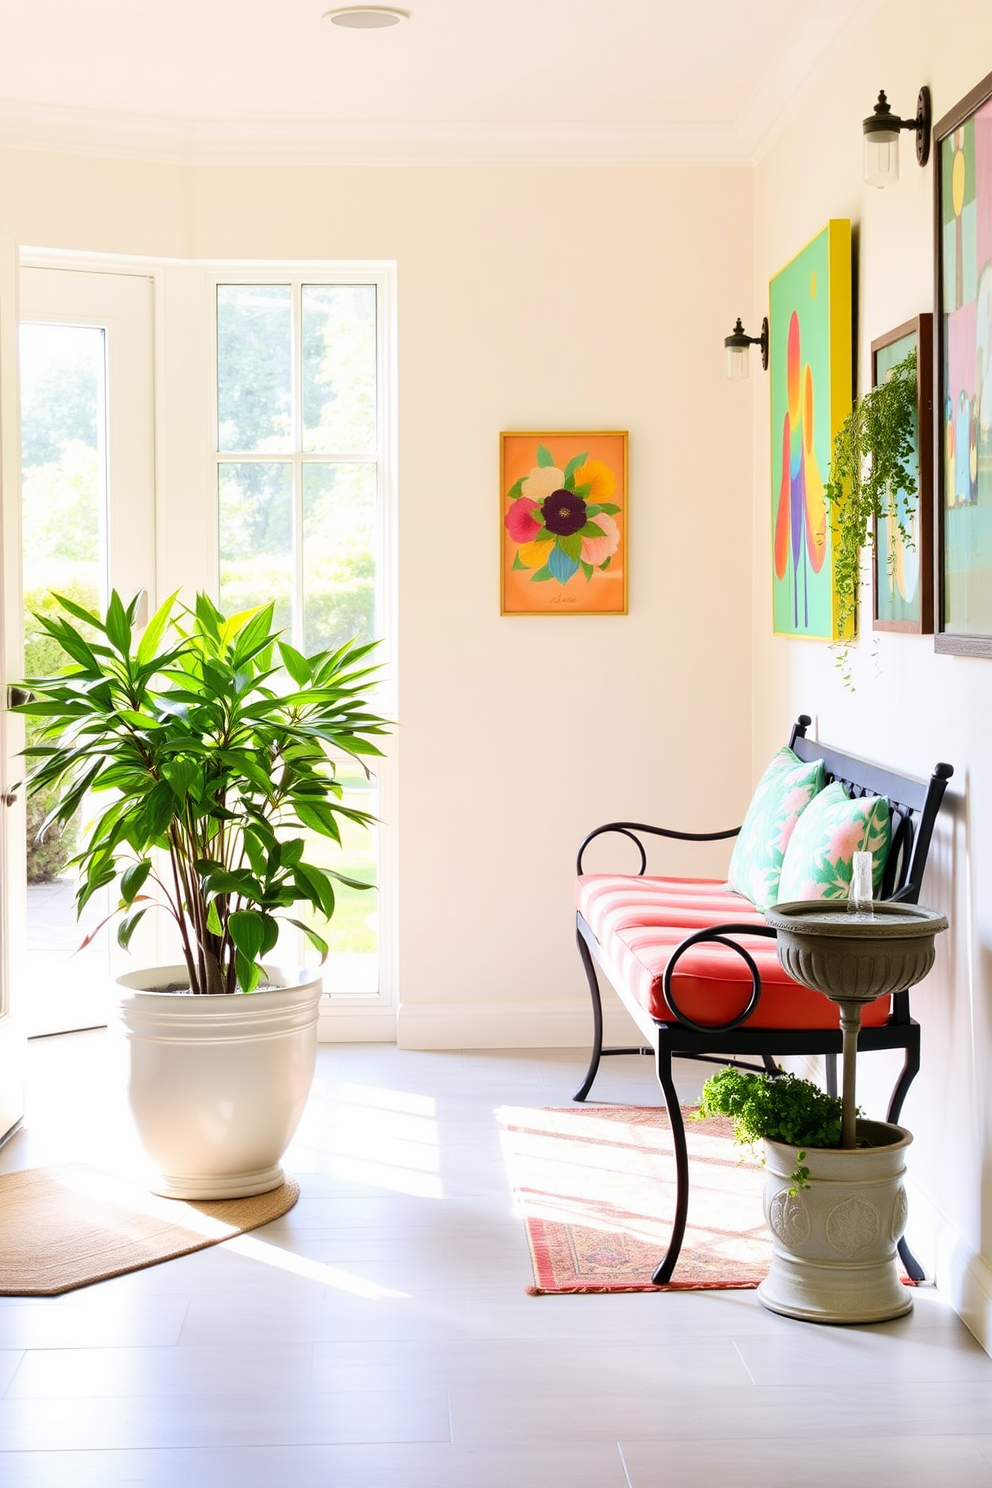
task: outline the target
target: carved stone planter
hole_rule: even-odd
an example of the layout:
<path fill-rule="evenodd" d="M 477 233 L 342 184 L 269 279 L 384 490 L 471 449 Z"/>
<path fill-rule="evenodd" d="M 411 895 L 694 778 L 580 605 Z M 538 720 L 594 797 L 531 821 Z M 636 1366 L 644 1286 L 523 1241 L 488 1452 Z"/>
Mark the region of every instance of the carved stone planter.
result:
<path fill-rule="evenodd" d="M 912 1310 L 912 1298 L 899 1279 L 896 1247 L 906 1225 L 907 1207 L 902 1181 L 911 1134 L 897 1125 L 856 1120 L 856 1054 L 862 1007 L 876 998 L 912 987 L 930 971 L 935 957 L 934 939 L 949 923 L 942 913 L 921 906 L 884 902 L 854 913 L 835 901 L 804 901 L 772 905 L 765 918 L 776 929 L 779 960 L 794 979 L 840 1004 L 843 1051 L 842 1141 L 838 1149 L 808 1149 L 805 1157 L 810 1187 L 790 1195 L 798 1150 L 766 1140 L 765 1212 L 774 1236 L 773 1267 L 757 1293 L 767 1308 L 799 1318 L 840 1323 L 884 1321 Z"/>
<path fill-rule="evenodd" d="M 906 1129 L 889 1123 L 858 1121 L 858 1139 L 867 1144 L 853 1149 L 805 1149 L 804 1165 L 809 1168 L 809 1188 L 789 1194 L 797 1161 L 797 1148 L 765 1140 L 766 1181 L 764 1198 L 765 1216 L 773 1235 L 773 1259 L 769 1273 L 758 1289 L 758 1297 L 768 1309 L 801 1319 L 829 1323 L 872 1323 L 894 1318 L 912 1310 L 912 1294 L 900 1281 L 896 1247 L 906 1225 L 907 1204 L 903 1181 L 906 1151 L 913 1138 Z"/>

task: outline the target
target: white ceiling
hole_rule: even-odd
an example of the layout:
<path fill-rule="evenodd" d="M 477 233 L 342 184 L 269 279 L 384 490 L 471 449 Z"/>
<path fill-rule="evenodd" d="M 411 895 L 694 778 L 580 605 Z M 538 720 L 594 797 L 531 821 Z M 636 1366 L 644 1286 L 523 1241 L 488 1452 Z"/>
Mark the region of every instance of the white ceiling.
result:
<path fill-rule="evenodd" d="M 753 161 L 834 53 L 863 27 L 880 0 L 399 0 L 413 13 L 409 23 L 379 31 L 345 30 L 321 18 L 335 0 L 0 0 L 0 139 L 30 147 L 57 146 L 159 159 L 243 159 L 253 156 L 636 162 Z"/>

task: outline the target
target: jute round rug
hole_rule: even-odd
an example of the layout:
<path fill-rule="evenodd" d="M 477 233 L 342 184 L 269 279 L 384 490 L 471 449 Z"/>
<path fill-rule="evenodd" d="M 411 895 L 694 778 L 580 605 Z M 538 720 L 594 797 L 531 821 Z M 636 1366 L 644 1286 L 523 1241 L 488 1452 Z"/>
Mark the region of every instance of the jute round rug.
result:
<path fill-rule="evenodd" d="M 275 1190 L 257 1196 L 219 1201 L 184 1201 L 159 1197 L 147 1191 L 139 1182 L 81 1165 L 70 1164 L 48 1168 L 22 1170 L 0 1176 L 0 1296 L 54 1295 L 198 1250 L 259 1227 L 287 1213 L 299 1198 L 299 1185 L 291 1178 Z"/>

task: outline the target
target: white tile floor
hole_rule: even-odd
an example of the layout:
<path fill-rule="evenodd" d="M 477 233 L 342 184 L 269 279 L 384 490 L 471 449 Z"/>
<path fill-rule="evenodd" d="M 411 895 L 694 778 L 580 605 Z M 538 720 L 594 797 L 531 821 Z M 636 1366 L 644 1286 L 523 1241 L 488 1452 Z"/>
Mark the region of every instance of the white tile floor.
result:
<path fill-rule="evenodd" d="M 533 1298 L 523 1228 L 511 1211 L 492 1110 L 501 1103 L 566 1105 L 583 1063 L 576 1052 L 410 1053 L 387 1046 L 324 1046 L 310 1108 L 286 1166 L 302 1180 L 303 1198 L 283 1220 L 233 1242 L 55 1299 L 0 1299 L 0 1483 L 5 1488 L 425 1488 L 694 1488 L 724 1480 L 739 1488 L 942 1488 L 992 1488 L 992 1363 L 936 1292 L 920 1290 L 910 1318 L 872 1328 L 830 1329 L 773 1317 L 747 1292 Z M 31 1109 L 27 1126 L 0 1153 L 0 1171 L 75 1157 L 125 1168 L 138 1161 L 122 1098 L 117 1056 L 105 1033 L 79 1033 L 31 1045 Z M 596 1085 L 599 1099 L 655 1103 L 649 1061 L 615 1059 Z"/>

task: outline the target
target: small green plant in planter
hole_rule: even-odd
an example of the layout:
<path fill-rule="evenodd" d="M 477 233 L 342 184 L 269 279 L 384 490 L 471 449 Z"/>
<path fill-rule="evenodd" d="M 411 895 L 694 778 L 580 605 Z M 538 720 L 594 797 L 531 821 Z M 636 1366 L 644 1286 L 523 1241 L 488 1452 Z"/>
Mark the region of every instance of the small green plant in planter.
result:
<path fill-rule="evenodd" d="M 340 841 L 340 820 L 371 824 L 371 815 L 344 805 L 329 748 L 357 757 L 381 754 L 373 741 L 387 726 L 369 707 L 371 645 L 351 644 L 307 658 L 284 641 L 273 627 L 273 605 L 227 618 L 201 593 L 192 612 L 171 596 L 137 636 L 138 595 L 126 606 L 115 591 L 103 616 L 59 595 L 60 615 L 39 613 L 36 620 L 71 660 L 54 675 L 27 678 L 33 699 L 14 710 L 40 726 L 40 738 L 24 751 L 33 764 L 25 785 L 31 795 L 59 792 L 47 824 L 53 829 L 70 820 L 82 800 L 104 793 L 108 803 L 95 815 L 74 863 L 80 873 L 76 909 L 81 910 L 97 890 L 120 881 L 118 942 L 125 948 L 149 907 L 163 907 L 178 927 L 191 993 L 252 993 L 263 974 L 260 962 L 276 945 L 281 919 L 299 927 L 324 959 L 328 947 L 318 932 L 287 912 L 303 901 L 329 919 L 334 909 L 334 881 L 369 887 L 306 861 L 306 830 Z"/>
<path fill-rule="evenodd" d="M 894 521 L 904 542 L 912 546 L 912 537 L 906 526 L 906 515 L 911 512 L 919 489 L 912 467 L 917 427 L 917 355 L 915 349 L 880 382 L 858 400 L 835 437 L 829 477 L 823 490 L 832 506 L 835 524 L 834 575 L 838 598 L 837 624 L 842 636 L 853 633 L 860 579 L 862 550 L 875 540 L 874 524 L 887 518 Z M 837 659 L 846 686 L 852 687 L 850 664 L 850 639 L 836 645 Z M 902 493 L 903 510 L 896 498 Z"/>
<path fill-rule="evenodd" d="M 706 1079 L 702 1090 L 700 1105 L 693 1119 L 699 1120 L 718 1115 L 734 1119 L 736 1140 L 745 1145 L 767 1138 L 797 1148 L 797 1166 L 792 1175 L 792 1192 L 808 1187 L 809 1169 L 804 1165 L 805 1148 L 840 1147 L 842 1100 L 824 1092 L 814 1083 L 791 1074 L 783 1074 L 773 1077 L 727 1068 Z"/>

